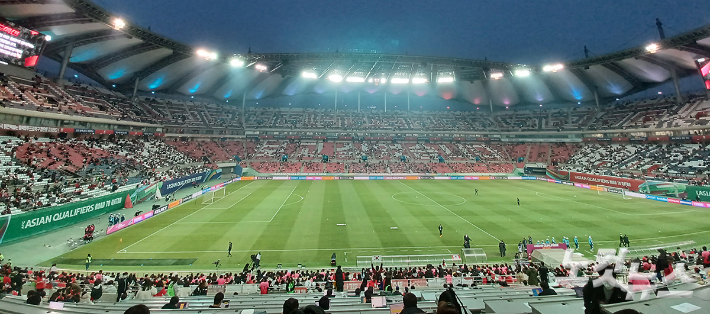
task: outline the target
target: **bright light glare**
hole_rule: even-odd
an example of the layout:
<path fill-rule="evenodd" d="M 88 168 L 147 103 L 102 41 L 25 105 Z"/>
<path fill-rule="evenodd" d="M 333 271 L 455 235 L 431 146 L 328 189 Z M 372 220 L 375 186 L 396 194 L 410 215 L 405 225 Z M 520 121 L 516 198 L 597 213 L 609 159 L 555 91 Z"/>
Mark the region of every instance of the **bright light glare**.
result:
<path fill-rule="evenodd" d="M 334 82 L 340 82 L 344 79 L 343 78 L 341 75 L 337 74 L 332 74 L 328 76 L 328 79 Z"/>
<path fill-rule="evenodd" d="M 526 69 L 519 69 L 514 71 L 514 75 L 517 77 L 526 77 L 530 75 L 531 74 L 530 70 Z"/>
<path fill-rule="evenodd" d="M 415 84 L 419 84 L 426 83 L 429 81 L 426 78 L 416 77 L 412 79 L 412 83 Z"/>
<path fill-rule="evenodd" d="M 705 58 L 701 58 L 696 61 L 699 63 L 701 63 L 706 61 L 706 59 Z"/>
<path fill-rule="evenodd" d="M 50 40 L 51 42 L 52 37 L 49 35 L 45 35 L 45 41 L 49 42 Z"/>
<path fill-rule="evenodd" d="M 546 72 L 556 72 L 563 69 L 565 65 L 561 64 L 554 64 L 552 65 L 546 65 L 543 67 L 543 71 Z"/>
<path fill-rule="evenodd" d="M 205 59 L 206 60 L 217 59 L 217 54 L 213 52 L 209 52 L 203 49 L 200 49 L 196 51 L 196 55 Z"/>
<path fill-rule="evenodd" d="M 256 64 L 255 67 L 255 69 L 259 71 L 264 72 L 267 70 L 267 66 L 262 64 Z"/>
<path fill-rule="evenodd" d="M 492 72 L 490 75 L 492 79 L 497 80 L 503 78 L 504 74 L 501 72 Z"/>
<path fill-rule="evenodd" d="M 304 71 L 306 72 L 302 72 L 302 76 L 303 78 L 312 79 L 316 79 L 318 77 L 316 73 L 312 72 Z"/>
<path fill-rule="evenodd" d="M 365 82 L 365 78 L 361 77 L 347 77 L 346 80 L 348 82 L 356 82 L 358 83 Z"/>
<path fill-rule="evenodd" d="M 391 83 L 396 84 L 405 84 L 409 83 L 409 79 L 407 78 L 393 78 L 391 81 Z"/>
<path fill-rule="evenodd" d="M 245 65 L 244 61 L 238 58 L 234 58 L 230 59 L 230 62 L 229 62 L 232 67 L 241 67 Z"/>
<path fill-rule="evenodd" d="M 660 48 L 658 44 L 657 44 L 654 43 L 649 45 L 645 48 L 647 52 L 652 53 L 652 54 L 657 52 Z"/>
<path fill-rule="evenodd" d="M 125 27 L 126 25 L 125 21 L 120 18 L 115 18 L 113 21 L 113 25 L 116 30 L 119 30 Z"/>
<path fill-rule="evenodd" d="M 437 80 L 438 83 L 450 83 L 454 82 L 454 77 L 438 77 Z"/>

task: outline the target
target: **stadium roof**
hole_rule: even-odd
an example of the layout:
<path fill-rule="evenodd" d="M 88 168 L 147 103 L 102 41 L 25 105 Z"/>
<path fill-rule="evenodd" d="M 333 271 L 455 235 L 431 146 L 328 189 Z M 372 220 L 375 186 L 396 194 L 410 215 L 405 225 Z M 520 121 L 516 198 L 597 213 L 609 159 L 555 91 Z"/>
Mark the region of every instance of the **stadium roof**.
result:
<path fill-rule="evenodd" d="M 0 15 L 21 25 L 52 36 L 43 56 L 61 62 L 68 45 L 73 47 L 69 67 L 106 86 L 115 84 L 127 91 L 131 90 L 137 78 L 139 90 L 207 96 L 221 100 L 245 97 L 250 99 L 315 92 L 322 93 L 333 88 L 334 81 L 344 80 L 337 87 L 344 92 L 361 90 L 372 93 L 384 90 L 397 93 L 408 86 L 415 95 L 436 95 L 445 99 L 456 98 L 476 104 L 488 103 L 489 99 L 496 105 L 507 106 L 523 103 L 576 102 L 593 101 L 595 88 L 601 98 L 618 98 L 656 86 L 670 80 L 674 70 L 680 77 L 698 74 L 693 60 L 710 57 L 710 25 L 657 42 L 658 50 L 651 54 L 645 46 L 566 63 L 560 68 L 545 69 L 545 65 L 527 65 L 479 60 L 422 56 L 361 53 L 256 53 L 229 55 L 206 51 L 174 41 L 127 22 L 124 28 L 116 29 L 116 17 L 88 0 L 0 0 Z M 394 82 L 417 84 L 395 86 Z"/>

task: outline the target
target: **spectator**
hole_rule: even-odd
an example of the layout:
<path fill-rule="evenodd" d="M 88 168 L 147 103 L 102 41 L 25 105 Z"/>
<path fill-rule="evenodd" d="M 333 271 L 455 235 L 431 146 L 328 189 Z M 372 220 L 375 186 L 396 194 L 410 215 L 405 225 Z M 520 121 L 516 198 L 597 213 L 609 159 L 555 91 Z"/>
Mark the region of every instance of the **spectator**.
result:
<path fill-rule="evenodd" d="M 417 307 L 417 298 L 414 294 L 410 293 L 406 293 L 403 297 L 403 305 L 404 307 L 400 314 L 407 314 L 424 313 L 424 311 Z"/>
<path fill-rule="evenodd" d="M 289 314 L 295 310 L 299 308 L 299 303 L 297 299 L 293 298 L 290 298 L 285 301 L 283 305 L 282 314 Z"/>
<path fill-rule="evenodd" d="M 179 297 L 175 296 L 173 296 L 168 303 L 162 306 L 161 309 L 178 309 Z"/>
<path fill-rule="evenodd" d="M 543 280 L 540 284 L 540 286 L 542 289 L 542 291 L 537 295 L 541 296 L 552 295 L 557 295 L 556 291 L 550 288 L 548 282 L 544 281 Z"/>
<path fill-rule="evenodd" d="M 209 306 L 209 308 L 220 308 L 222 307 L 222 303 L 224 299 L 224 294 L 221 292 L 217 292 L 219 293 L 215 294 L 214 300 L 212 305 Z"/>
<path fill-rule="evenodd" d="M 125 314 L 150 314 L 150 310 L 149 309 L 146 305 L 140 304 L 136 305 L 135 305 L 127 309 L 124 313 Z"/>

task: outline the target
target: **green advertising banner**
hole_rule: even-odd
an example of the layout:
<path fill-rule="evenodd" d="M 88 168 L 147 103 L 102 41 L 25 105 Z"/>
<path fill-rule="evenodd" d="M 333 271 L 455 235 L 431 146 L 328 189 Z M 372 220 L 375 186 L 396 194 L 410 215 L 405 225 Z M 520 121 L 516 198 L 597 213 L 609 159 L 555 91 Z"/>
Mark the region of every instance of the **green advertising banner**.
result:
<path fill-rule="evenodd" d="M 83 201 L 66 204 L 15 215 L 0 216 L 0 244 L 28 237 L 57 229 L 69 225 L 81 222 L 108 212 L 123 209 L 125 204 L 126 197 L 130 196 L 136 189 L 120 192 Z"/>
<path fill-rule="evenodd" d="M 702 186 L 694 186 L 688 185 L 687 187 L 686 185 L 687 198 L 688 200 L 695 201 L 699 200 L 705 202 L 710 202 L 710 187 Z"/>

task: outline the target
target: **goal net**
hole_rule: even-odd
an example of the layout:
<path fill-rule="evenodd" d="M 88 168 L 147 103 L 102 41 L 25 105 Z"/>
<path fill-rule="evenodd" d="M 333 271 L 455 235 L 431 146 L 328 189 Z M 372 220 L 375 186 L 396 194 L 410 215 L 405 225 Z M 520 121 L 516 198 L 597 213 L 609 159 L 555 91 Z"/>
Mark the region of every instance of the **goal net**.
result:
<path fill-rule="evenodd" d="M 211 204 L 215 202 L 217 200 L 224 198 L 226 195 L 226 188 L 222 188 L 217 190 L 208 192 L 203 197 L 202 205 L 203 204 Z"/>
<path fill-rule="evenodd" d="M 598 194 L 607 193 L 612 193 L 616 194 L 621 195 L 623 199 L 630 199 L 630 197 L 626 196 L 626 194 L 627 190 L 622 188 L 606 186 L 602 185 L 597 185 L 597 188 Z"/>

